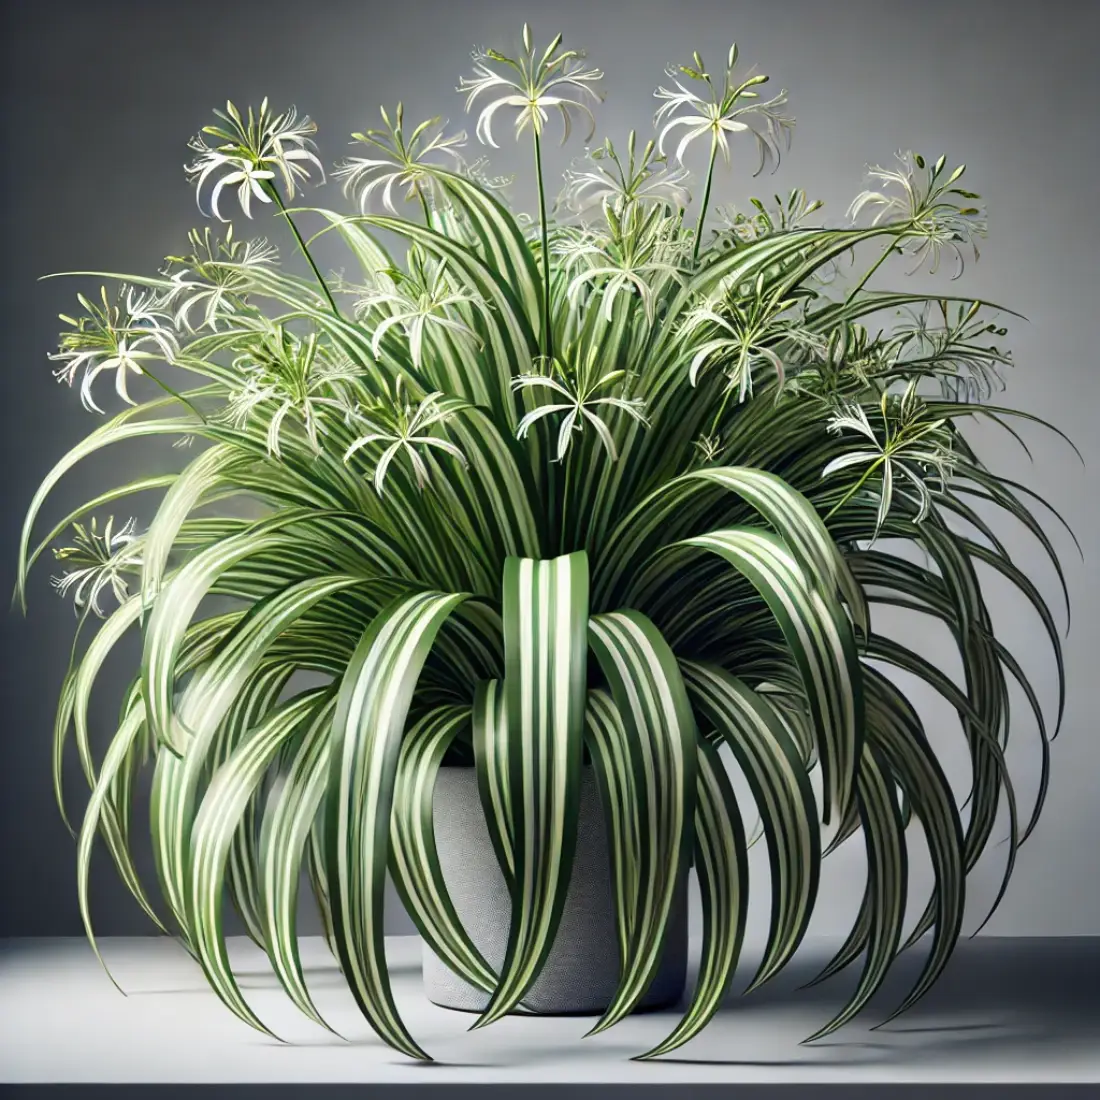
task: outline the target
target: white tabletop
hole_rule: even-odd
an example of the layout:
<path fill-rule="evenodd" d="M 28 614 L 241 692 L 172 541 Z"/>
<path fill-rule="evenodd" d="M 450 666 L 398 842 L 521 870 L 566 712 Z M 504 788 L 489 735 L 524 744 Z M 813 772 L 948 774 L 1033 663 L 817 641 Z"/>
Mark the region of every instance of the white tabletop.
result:
<path fill-rule="evenodd" d="M 898 975 L 863 1017 L 813 1047 L 799 1044 L 838 1009 L 858 970 L 801 993 L 794 988 L 815 974 L 836 944 L 809 940 L 787 973 L 748 997 L 739 996 L 750 973 L 739 974 L 734 993 L 709 1027 L 688 1045 L 661 1061 L 641 1063 L 628 1060 L 666 1036 L 678 1018 L 671 1012 L 633 1016 L 597 1037 L 581 1040 L 592 1021 L 584 1018 L 507 1018 L 474 1033 L 466 1031 L 476 1017 L 430 1005 L 421 988 L 419 938 L 393 937 L 386 941 L 396 1002 L 413 1036 L 437 1061 L 430 1066 L 414 1063 L 381 1044 L 359 1014 L 332 957 L 318 937 L 302 940 L 302 959 L 318 1009 L 349 1041 L 340 1040 L 301 1016 L 284 995 L 261 952 L 244 938 L 229 941 L 241 988 L 260 1017 L 289 1043 L 274 1041 L 235 1018 L 211 993 L 197 967 L 176 942 L 162 938 L 105 939 L 102 953 L 127 996 L 113 988 L 84 939 L 0 940 L 0 1082 L 289 1083 L 651 1083 L 1092 1082 L 1100 1081 L 1100 939 L 978 939 L 962 943 L 945 978 L 918 1007 L 881 1030 L 870 1030 L 902 997 L 926 950 L 920 944 L 897 964 Z"/>

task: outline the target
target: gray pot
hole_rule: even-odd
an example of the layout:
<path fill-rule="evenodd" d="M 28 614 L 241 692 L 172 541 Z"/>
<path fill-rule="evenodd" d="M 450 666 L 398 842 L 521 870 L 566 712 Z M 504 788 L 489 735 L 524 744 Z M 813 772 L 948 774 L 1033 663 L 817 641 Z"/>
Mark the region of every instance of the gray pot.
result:
<path fill-rule="evenodd" d="M 540 1015 L 600 1015 L 611 1002 L 619 982 L 618 951 L 605 819 L 593 768 L 584 767 L 580 793 L 578 844 L 561 922 L 547 961 L 515 1014 Z M 509 894 L 490 839 L 479 795 L 475 769 L 468 767 L 441 767 L 434 792 L 433 817 L 438 853 L 444 880 L 463 926 L 488 963 L 499 973 L 506 952 L 511 910 Z M 685 989 L 688 933 L 686 874 L 673 901 L 662 962 L 638 1009 L 657 1009 L 677 1003 Z M 426 995 L 437 1006 L 481 1013 L 490 996 L 453 973 L 425 943 L 423 950 L 423 973 Z"/>

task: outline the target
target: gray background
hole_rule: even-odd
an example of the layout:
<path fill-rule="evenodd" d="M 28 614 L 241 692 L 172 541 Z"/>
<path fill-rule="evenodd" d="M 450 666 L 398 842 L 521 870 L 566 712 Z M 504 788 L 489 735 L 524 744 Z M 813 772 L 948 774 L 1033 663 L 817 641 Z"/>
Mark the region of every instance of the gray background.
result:
<path fill-rule="evenodd" d="M 295 103 L 318 121 L 325 163 L 344 155 L 348 133 L 375 124 L 378 104 L 404 100 L 410 120 L 441 113 L 460 124 L 463 104 L 453 90 L 473 44 L 509 45 L 529 12 L 540 40 L 560 30 L 608 72 L 609 99 L 599 111 L 600 136 L 648 130 L 663 66 L 699 48 L 714 68 L 735 37 L 745 59 L 788 88 L 798 125 L 791 152 L 776 176 L 751 181 L 752 151 L 742 146 L 745 164 L 719 176 L 714 201 L 734 202 L 803 185 L 838 223 L 869 162 L 887 163 L 899 147 L 968 162 L 967 180 L 989 203 L 991 236 L 959 287 L 1027 314 L 1010 335 L 1018 366 L 1010 378 L 1009 403 L 1056 422 L 1080 444 L 1089 468 L 1042 430 L 1025 428 L 1036 464 L 998 434 L 979 433 L 990 463 L 1028 482 L 1070 520 L 1085 550 L 1084 565 L 1060 534 L 1076 610 L 1067 645 L 1068 701 L 1045 820 L 1021 853 L 1012 889 L 988 930 L 1003 935 L 1100 934 L 1100 881 L 1095 850 L 1100 824 L 1092 685 L 1100 644 L 1096 571 L 1100 526 L 1092 492 L 1100 449 L 1092 415 L 1099 395 L 1094 353 L 1100 231 L 1094 210 L 1098 156 L 1094 139 L 1100 80 L 1094 57 L 1100 5 L 1049 0 L 1044 4 L 786 0 L 516 3 L 346 2 L 49 2 L 24 0 L 4 8 L 3 108 L 6 156 L 3 242 L 2 507 L 0 581 L 11 582 L 18 529 L 31 492 L 55 460 L 95 424 L 74 392 L 56 386 L 46 355 L 77 287 L 72 281 L 36 282 L 46 272 L 87 268 L 151 274 L 201 220 L 181 171 L 186 142 L 221 101 Z M 71 636 L 72 612 L 48 590 L 49 562 L 30 582 L 31 617 L 3 616 L 0 649 L 4 721 L 0 741 L 0 936 L 79 935 L 73 845 L 53 805 L 49 776 L 52 711 Z M 178 464 L 179 452 L 132 447 L 78 467 L 55 496 L 47 520 L 120 478 Z M 990 593 L 1001 636 L 1031 670 L 1044 701 L 1053 703 L 1055 676 L 1036 620 L 1018 599 L 991 584 Z M 845 932 L 862 891 L 859 845 L 851 842 L 830 859 L 812 932 Z M 139 935 L 151 929 L 100 854 L 91 893 L 98 932 Z M 922 696 L 929 725 L 962 794 L 967 783 L 952 715 Z M 1024 798 L 1033 791 L 1033 732 L 1022 709 L 1010 757 Z M 133 647 L 109 668 L 94 708 L 95 727 L 103 735 L 118 705 L 108 683 L 121 684 Z M 993 849 L 973 878 L 975 924 L 995 889 L 1004 847 Z M 1053 594 L 1052 572 L 1026 535 L 1007 531 L 1018 562 Z M 507 147 L 493 157 L 500 170 L 522 173 L 512 193 L 520 207 L 533 208 L 527 158 Z M 942 656 L 943 636 L 904 624 L 930 656 Z M 578 140 L 548 160 L 553 173 L 581 151 Z M 66 773 L 73 804 L 80 807 L 80 777 L 71 759 Z M 767 873 L 761 844 L 752 854 L 761 890 Z M 340 207 L 339 191 L 330 183 L 315 200 Z M 877 285 L 900 284 L 904 275 L 890 269 Z M 389 931 L 409 927 L 394 905 Z M 764 894 L 758 898 L 753 920 L 765 921 Z M 279 235 L 262 217 L 257 231 Z"/>

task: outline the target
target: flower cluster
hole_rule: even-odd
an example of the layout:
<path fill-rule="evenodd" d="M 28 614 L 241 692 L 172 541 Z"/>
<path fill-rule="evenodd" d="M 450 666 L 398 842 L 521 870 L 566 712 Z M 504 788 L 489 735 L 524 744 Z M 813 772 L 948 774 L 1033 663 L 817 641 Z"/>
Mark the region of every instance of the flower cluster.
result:
<path fill-rule="evenodd" d="M 101 287 L 99 303 L 81 294 L 76 295 L 85 312 L 79 319 L 63 313 L 59 318 L 71 327 L 59 337 L 59 351 L 49 357 L 62 365 L 55 369 L 55 378 L 70 385 L 83 373 L 80 390 L 82 404 L 91 411 L 104 412 L 93 400 L 92 387 L 96 379 L 105 372 L 114 372 L 116 393 L 128 404 L 136 404 L 128 390 L 129 374 L 143 375 L 153 361 L 172 361 L 178 352 L 178 343 L 160 299 L 154 292 L 141 292 L 124 284 L 118 290 L 115 301 L 110 300 L 105 287 Z"/>
<path fill-rule="evenodd" d="M 239 202 L 246 216 L 251 217 L 251 199 L 267 203 L 278 197 L 273 184 L 278 171 L 289 199 L 295 196 L 297 183 L 309 178 L 311 164 L 320 171 L 323 179 L 323 166 L 315 153 L 312 138 L 317 126 L 306 116 L 299 118 L 293 106 L 276 115 L 265 96 L 257 113 L 250 106 L 246 119 L 232 102 L 227 102 L 225 111 L 215 110 L 222 124 L 204 127 L 202 133 L 191 140 L 190 147 L 197 155 L 185 168 L 195 185 L 198 200 L 204 185 L 213 174 L 222 172 L 211 190 L 210 208 L 213 215 L 223 221 L 218 204 L 221 192 L 226 186 L 236 186 Z M 211 146 L 203 135 L 218 139 L 220 144 Z"/>

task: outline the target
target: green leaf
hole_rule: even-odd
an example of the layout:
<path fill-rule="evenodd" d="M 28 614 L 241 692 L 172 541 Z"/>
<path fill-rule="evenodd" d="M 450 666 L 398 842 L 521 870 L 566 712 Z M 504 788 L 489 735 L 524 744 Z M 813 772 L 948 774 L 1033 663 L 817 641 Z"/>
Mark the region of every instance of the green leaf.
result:
<path fill-rule="evenodd" d="M 276 710 L 247 737 L 215 774 L 199 808 L 191 834 L 191 843 L 186 863 L 188 929 L 197 958 L 214 992 L 239 1018 L 264 1033 L 274 1035 L 255 1014 L 242 995 L 230 965 L 223 924 L 223 879 L 230 848 L 246 809 L 280 748 L 314 717 L 327 696 L 325 688 L 306 690 Z"/>
<path fill-rule="evenodd" d="M 455 910 L 445 883 L 435 843 L 433 801 L 436 778 L 445 754 L 459 730 L 470 722 L 470 708 L 459 706 L 435 708 L 409 729 L 402 744 L 395 780 L 390 863 L 391 877 L 408 913 L 427 944 L 449 969 L 477 988 L 491 993 L 497 982 L 496 974 L 467 935 Z"/>
<path fill-rule="evenodd" d="M 601 800 L 608 828 L 608 857 L 614 890 L 620 973 L 625 974 L 630 966 L 630 954 L 638 903 L 638 869 L 640 853 L 640 805 L 634 785 L 634 763 L 624 724 L 611 696 L 601 688 L 589 692 L 585 738 L 601 794 Z"/>
<path fill-rule="evenodd" d="M 289 526 L 303 518 L 302 512 L 288 510 L 250 527 L 238 536 L 220 540 L 187 562 L 162 591 L 155 604 L 147 628 L 142 662 L 143 692 L 148 710 L 148 719 L 157 739 L 179 755 L 186 743 L 188 732 L 175 717 L 172 703 L 175 686 L 175 663 L 183 633 L 202 601 L 220 577 L 234 566 L 251 557 L 258 557 L 266 552 L 289 548 L 288 542 L 277 533 L 279 528 Z"/>
<path fill-rule="evenodd" d="M 466 596 L 427 592 L 397 599 L 380 612 L 362 636 L 341 683 L 334 722 L 329 786 L 325 804 L 325 858 L 334 940 L 343 972 L 360 1010 L 384 1043 L 416 1059 L 431 1060 L 409 1034 L 395 1007 L 386 968 L 384 934 L 384 897 L 395 777 L 407 713 L 420 673 L 440 626 Z"/>
<path fill-rule="evenodd" d="M 963 861 L 964 841 L 962 827 L 948 780 L 927 741 L 915 713 L 899 691 L 882 675 L 869 668 L 866 672 L 868 711 L 868 738 L 879 747 L 897 782 L 905 791 L 924 830 L 935 877 L 933 900 L 933 942 L 921 973 L 904 1001 L 879 1027 L 911 1008 L 933 985 L 945 967 L 960 933 L 965 907 L 965 870 Z"/>
<path fill-rule="evenodd" d="M 741 952 L 748 912 L 748 842 L 734 793 L 717 750 L 703 738 L 698 741 L 698 794 L 695 815 L 695 865 L 699 878 L 703 919 L 703 937 L 699 973 L 689 1009 L 671 1034 L 639 1059 L 656 1058 L 682 1046 L 701 1031 L 718 1011 L 729 989 Z"/>
<path fill-rule="evenodd" d="M 510 776 L 509 735 L 507 717 L 507 702 L 502 683 L 496 679 L 477 684 L 472 715 L 474 756 L 480 799 L 499 866 L 511 893 L 514 889 L 515 861 L 514 853 L 515 837 L 514 814 Z"/>
<path fill-rule="evenodd" d="M 862 701 L 861 678 L 850 625 L 837 604 L 813 589 L 787 546 L 775 536 L 749 528 L 733 528 L 685 540 L 678 547 L 707 549 L 728 561 L 752 583 L 775 616 L 801 674 L 819 736 L 824 786 L 823 820 L 827 824 L 845 811 L 851 800 L 862 732 Z"/>
<path fill-rule="evenodd" d="M 322 1018 L 307 989 L 298 947 L 297 924 L 298 893 L 302 863 L 328 778 L 332 718 L 336 698 L 325 696 L 298 741 L 288 765 L 280 776 L 264 811 L 260 840 L 260 910 L 265 950 L 285 991 L 302 1013 L 336 1035 L 335 1030 Z"/>
<path fill-rule="evenodd" d="M 142 732 L 145 719 L 144 708 L 138 703 L 124 718 L 108 749 L 101 771 L 96 781 L 87 805 L 78 839 L 77 858 L 78 903 L 86 934 L 97 957 L 114 984 L 119 988 L 102 957 L 93 931 L 89 898 L 89 872 L 94 843 L 104 812 L 109 806 L 112 787 L 117 776 L 132 764 L 130 758 Z M 164 932 L 164 927 L 148 899 L 126 850 L 115 856 L 116 862 L 123 874 L 123 880 L 148 916 Z M 108 834 L 108 843 L 114 848 L 118 836 Z"/>
<path fill-rule="evenodd" d="M 772 888 L 772 911 L 767 945 L 749 991 L 761 985 L 786 965 L 804 938 L 816 898 L 820 878 L 821 846 L 815 798 L 797 746 L 763 698 L 737 678 L 717 667 L 686 661 L 681 663 L 692 701 L 729 746 L 749 786 L 760 815 L 769 854 Z"/>
<path fill-rule="evenodd" d="M 589 563 L 581 552 L 546 561 L 510 558 L 504 567 L 503 602 L 507 741 L 502 765 L 510 795 L 513 836 L 512 916 L 508 944 L 498 986 L 474 1028 L 486 1026 L 512 1011 L 533 984 L 552 946 L 565 901 L 576 843 L 586 689 Z"/>
<path fill-rule="evenodd" d="M 29 565 L 29 546 L 35 522 L 45 500 L 67 472 L 83 459 L 105 447 L 131 439 L 157 435 L 186 435 L 199 433 L 199 422 L 182 419 L 167 419 L 131 422 L 136 415 L 168 403 L 161 401 L 128 409 L 89 435 L 65 455 L 53 468 L 37 489 L 30 505 L 22 528 L 17 569 L 16 599 L 24 611 L 26 610 L 26 582 Z"/>
<path fill-rule="evenodd" d="M 184 522 L 192 510 L 216 487 L 221 484 L 227 472 L 247 460 L 234 448 L 226 444 L 216 444 L 200 454 L 175 480 L 162 500 L 144 541 L 142 557 L 142 596 L 144 606 L 150 606 L 160 589 L 170 552 Z"/>
<path fill-rule="evenodd" d="M 692 471 L 665 483 L 641 501 L 620 523 L 607 542 L 616 549 L 601 564 L 612 577 L 627 571 L 655 548 L 654 541 L 669 542 L 669 529 L 684 531 L 685 522 L 713 520 L 714 503 L 722 490 L 736 494 L 771 524 L 815 582 L 826 594 L 841 588 L 862 631 L 867 631 L 866 601 L 829 532 L 810 501 L 780 477 L 752 467 L 716 467 Z"/>
<path fill-rule="evenodd" d="M 867 899 L 867 958 L 857 987 L 842 1011 L 804 1042 L 812 1042 L 833 1033 L 858 1014 L 880 988 L 898 951 L 905 914 L 908 884 L 908 862 L 903 823 L 888 765 L 874 746 L 865 743 L 858 780 L 859 814 L 865 836 L 868 866 Z"/>
<path fill-rule="evenodd" d="M 615 997 L 589 1035 L 604 1031 L 630 1012 L 644 995 L 658 969 L 669 916 L 678 887 L 689 866 L 693 843 L 697 759 L 695 722 L 676 659 L 654 624 L 637 611 L 621 611 L 593 616 L 589 627 L 590 643 L 609 685 L 625 730 L 623 744 L 629 753 L 639 831 L 636 876 L 638 899 L 632 924 L 628 968 L 622 973 Z"/>
<path fill-rule="evenodd" d="M 221 722 L 280 634 L 325 598 L 362 583 L 362 579 L 337 575 L 311 579 L 288 587 L 254 605 L 239 621 L 226 640 L 189 682 L 179 704 L 179 724 L 190 732 L 182 756 L 177 756 L 166 746 L 161 748 L 154 777 L 151 812 L 155 853 L 162 888 L 173 912 L 188 939 L 186 870 L 198 788 Z"/>

